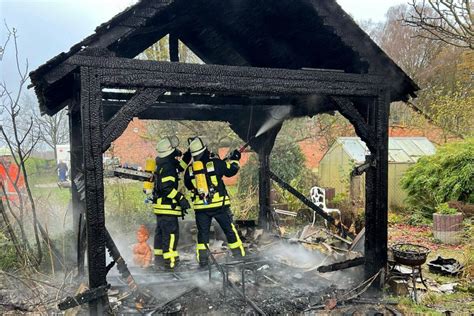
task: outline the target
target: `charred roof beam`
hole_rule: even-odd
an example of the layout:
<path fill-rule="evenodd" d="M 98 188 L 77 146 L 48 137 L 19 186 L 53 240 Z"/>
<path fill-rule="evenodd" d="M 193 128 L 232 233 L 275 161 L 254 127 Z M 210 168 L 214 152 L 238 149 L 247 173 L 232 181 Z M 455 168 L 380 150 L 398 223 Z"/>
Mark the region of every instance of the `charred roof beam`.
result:
<path fill-rule="evenodd" d="M 112 57 L 107 58 L 86 56 L 76 56 L 71 58 L 69 62 L 79 66 L 96 67 L 101 69 L 103 87 L 132 89 L 141 88 L 158 88 L 170 91 L 176 91 L 252 95 L 282 95 L 289 96 L 318 94 L 333 96 L 377 96 L 384 82 L 380 76 L 364 74 L 352 74 L 313 70 L 297 70 L 211 65 L 188 64 L 135 60 Z"/>

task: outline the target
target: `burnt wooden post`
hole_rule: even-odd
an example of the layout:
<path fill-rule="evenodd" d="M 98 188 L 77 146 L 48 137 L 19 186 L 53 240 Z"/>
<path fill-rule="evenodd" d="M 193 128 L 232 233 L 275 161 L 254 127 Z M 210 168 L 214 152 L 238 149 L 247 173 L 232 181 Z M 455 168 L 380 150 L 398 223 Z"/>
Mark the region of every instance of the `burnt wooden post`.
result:
<path fill-rule="evenodd" d="M 102 155 L 103 137 L 103 115 L 101 105 L 102 100 L 101 93 L 100 77 L 98 71 L 94 69 L 86 67 L 81 67 L 81 118 L 83 137 L 84 157 L 85 196 L 87 235 L 87 245 L 89 284 L 91 289 L 106 285 L 106 254 L 105 250 L 106 242 L 104 207 L 104 193 Z M 106 295 L 98 299 L 94 300 L 89 303 L 89 311 L 91 315 L 102 315 L 106 313 L 108 309 L 108 299 Z"/>
<path fill-rule="evenodd" d="M 79 237 L 76 245 L 78 276 L 84 276 L 84 266 L 85 236 L 80 235 L 83 230 L 82 228 L 85 224 L 84 220 L 85 209 L 84 188 L 83 165 L 82 123 L 81 123 L 80 100 L 80 80 L 76 74 L 75 79 L 74 94 L 70 105 L 69 106 L 69 126 L 70 148 L 70 168 L 71 190 L 73 225 L 74 235 Z"/>
<path fill-rule="evenodd" d="M 269 224 L 271 223 L 270 212 L 270 200 L 271 184 L 269 176 L 270 166 L 270 158 L 271 146 L 269 151 L 267 148 L 262 148 L 258 151 L 259 167 L 259 211 L 258 222 L 260 227 L 266 230 L 270 229 Z"/>
<path fill-rule="evenodd" d="M 369 111 L 369 124 L 374 132 L 373 138 L 375 145 L 375 149 L 371 149 L 373 162 L 366 172 L 366 207 L 365 220 L 366 224 L 365 241 L 365 252 L 366 262 L 365 269 L 366 277 L 373 276 L 381 269 L 386 267 L 387 261 L 388 225 L 388 136 L 389 110 L 390 102 L 387 91 L 382 91 Z"/>
<path fill-rule="evenodd" d="M 366 170 L 365 232 L 365 256 L 366 260 L 365 269 L 365 273 L 367 278 L 372 276 L 387 265 L 388 222 L 387 218 L 388 208 L 388 139 L 389 101 L 388 92 L 384 89 L 379 89 L 377 98 L 371 98 L 363 104 L 354 104 L 350 99 L 343 97 L 332 97 L 339 112 L 347 118 L 353 125 L 357 134 L 366 144 L 370 151 L 370 156 L 366 157 L 369 166 Z"/>
<path fill-rule="evenodd" d="M 179 42 L 178 38 L 175 33 L 170 33 L 169 36 L 169 49 L 170 61 L 173 62 L 179 62 Z"/>
<path fill-rule="evenodd" d="M 270 197 L 271 189 L 271 181 L 269 172 L 271 169 L 270 156 L 277 136 L 281 128 L 281 124 L 280 124 L 255 139 L 255 149 L 258 155 L 259 161 L 259 216 L 258 218 L 260 227 L 266 230 L 271 230 L 272 219 L 271 214 L 271 201 Z M 262 125 L 260 123 L 258 127 Z"/>

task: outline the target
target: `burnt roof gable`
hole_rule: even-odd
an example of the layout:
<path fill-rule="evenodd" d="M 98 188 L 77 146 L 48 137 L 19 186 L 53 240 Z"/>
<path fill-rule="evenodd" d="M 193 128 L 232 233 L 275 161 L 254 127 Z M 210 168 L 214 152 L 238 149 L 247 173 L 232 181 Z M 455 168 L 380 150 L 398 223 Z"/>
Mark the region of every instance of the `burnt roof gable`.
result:
<path fill-rule="evenodd" d="M 258 67 L 299 69 L 304 68 L 335 69 L 351 73 L 364 73 L 383 74 L 392 84 L 391 101 L 406 100 L 418 90 L 417 85 L 387 56 L 334 0 L 192 0 L 142 0 L 95 29 L 95 33 L 73 46 L 68 52 L 60 54 L 29 74 L 40 103 L 41 112 L 52 115 L 57 112 L 72 94 L 72 78 L 75 67 L 64 62 L 69 58 L 86 50 L 107 51 L 114 56 L 132 58 L 167 34 L 173 32 L 206 63 L 230 65 L 245 65 Z"/>

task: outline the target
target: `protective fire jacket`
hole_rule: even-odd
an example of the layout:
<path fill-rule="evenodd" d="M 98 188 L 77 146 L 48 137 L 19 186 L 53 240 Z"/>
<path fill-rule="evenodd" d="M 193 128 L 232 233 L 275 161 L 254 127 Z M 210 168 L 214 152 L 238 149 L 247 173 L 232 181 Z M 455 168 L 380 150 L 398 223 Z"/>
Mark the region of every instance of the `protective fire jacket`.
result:
<path fill-rule="evenodd" d="M 223 176 L 230 177 L 236 175 L 240 167 L 239 162 L 235 160 L 222 160 L 219 158 L 203 158 L 202 161 L 204 165 L 204 172 L 206 175 L 207 184 L 211 192 L 209 196 L 203 199 L 199 194 L 197 189 L 195 175 L 195 170 L 193 170 L 193 164 L 190 164 L 185 173 L 184 179 L 185 185 L 193 194 L 192 199 L 193 207 L 196 212 L 202 210 L 213 210 L 230 204 L 230 200 L 224 183 L 222 179 Z"/>
<path fill-rule="evenodd" d="M 179 172 L 183 171 L 184 169 L 174 157 L 170 156 L 169 157 L 156 159 L 156 168 L 154 175 L 153 204 L 154 214 L 182 216 L 182 209 L 179 204 L 179 201 L 184 198 L 184 195 L 178 191 Z"/>

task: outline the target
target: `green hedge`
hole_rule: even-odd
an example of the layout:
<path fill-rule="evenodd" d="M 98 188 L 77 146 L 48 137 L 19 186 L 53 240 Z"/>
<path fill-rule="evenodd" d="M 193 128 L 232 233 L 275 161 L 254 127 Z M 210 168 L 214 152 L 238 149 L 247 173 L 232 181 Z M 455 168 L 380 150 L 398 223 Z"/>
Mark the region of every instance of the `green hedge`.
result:
<path fill-rule="evenodd" d="M 407 202 L 411 208 L 429 218 L 438 205 L 450 201 L 460 201 L 468 203 L 474 203 L 474 137 L 463 141 L 451 143 L 439 147 L 435 155 L 420 158 L 416 164 L 407 171 L 401 181 L 402 187 L 406 190 L 408 195 Z"/>

